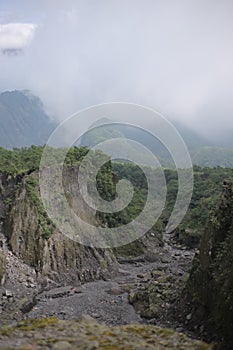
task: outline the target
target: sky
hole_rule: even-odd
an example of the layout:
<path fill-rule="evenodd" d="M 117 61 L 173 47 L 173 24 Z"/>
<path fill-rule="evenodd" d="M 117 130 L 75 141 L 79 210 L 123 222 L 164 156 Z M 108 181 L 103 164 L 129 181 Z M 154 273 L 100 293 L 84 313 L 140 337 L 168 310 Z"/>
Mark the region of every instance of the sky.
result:
<path fill-rule="evenodd" d="M 231 137 L 233 130 L 233 0 L 81 0 L 19 0 L 0 0 L 0 91 L 19 89 L 28 89 L 41 98 L 49 115 L 59 120 L 63 120 L 80 109 L 104 102 L 122 101 L 140 104 L 156 109 L 170 119 L 181 122 L 207 137 L 216 139 Z"/>

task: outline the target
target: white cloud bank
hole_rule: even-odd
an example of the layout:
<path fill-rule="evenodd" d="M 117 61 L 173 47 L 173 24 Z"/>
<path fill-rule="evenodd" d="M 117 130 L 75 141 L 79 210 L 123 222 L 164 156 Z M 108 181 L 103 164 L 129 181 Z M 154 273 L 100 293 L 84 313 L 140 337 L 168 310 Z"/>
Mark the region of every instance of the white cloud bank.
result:
<path fill-rule="evenodd" d="M 26 23 L 10 23 L 6 24 L 0 24 L 0 49 L 2 52 L 15 51 L 20 51 L 27 47 L 31 42 L 34 36 L 36 28 L 36 24 Z"/>

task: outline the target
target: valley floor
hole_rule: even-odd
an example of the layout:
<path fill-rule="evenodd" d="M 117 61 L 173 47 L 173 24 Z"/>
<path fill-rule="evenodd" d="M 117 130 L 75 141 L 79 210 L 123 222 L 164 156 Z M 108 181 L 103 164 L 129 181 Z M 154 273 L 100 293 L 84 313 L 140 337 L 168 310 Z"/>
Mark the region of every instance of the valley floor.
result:
<path fill-rule="evenodd" d="M 95 319 L 99 322 L 104 322 L 109 325 L 121 325 L 133 322 L 146 323 L 151 323 L 162 326 L 168 326 L 182 331 L 181 325 L 172 323 L 170 315 L 172 315 L 173 307 L 183 282 L 184 283 L 193 258 L 194 252 L 172 242 L 172 236 L 164 235 L 165 246 L 158 249 L 158 255 L 155 262 L 129 261 L 120 264 L 119 269 L 119 274 L 107 280 L 101 280 L 73 286 L 62 286 L 56 285 L 51 281 L 47 281 L 46 289 L 42 292 L 38 292 L 38 281 L 33 271 L 24 264 L 19 265 L 18 257 L 14 257 L 11 252 L 7 252 L 8 265 L 11 265 L 11 275 L 6 282 L 5 288 L 5 296 L 3 296 L 2 315 L 1 319 L 7 323 L 9 316 L 9 310 L 12 310 L 15 320 L 30 318 L 49 317 L 54 316 L 60 319 L 76 319 L 83 315 L 87 315 Z M 153 315 L 149 315 L 150 321 L 145 309 L 151 309 L 150 301 L 144 304 L 146 298 L 144 294 L 150 284 L 156 287 L 156 302 L 158 309 Z M 16 271 L 21 271 L 22 276 L 15 276 Z M 15 306 L 21 307 L 22 313 Z M 142 300 L 137 297 L 137 293 L 141 296 Z M 25 297 L 29 301 L 25 302 Z M 25 286 L 27 286 L 26 291 L 25 295 Z M 15 295 L 18 291 L 19 296 Z"/>
<path fill-rule="evenodd" d="M 174 243 L 172 235 L 164 235 L 165 246 L 158 248 L 157 255 L 154 262 L 143 261 L 142 259 L 124 260 L 119 264 L 118 274 L 111 278 L 82 284 L 78 282 L 74 285 L 59 285 L 48 279 L 40 281 L 41 276 L 37 276 L 34 270 L 24 264 L 8 250 L 5 238 L 1 234 L 0 241 L 7 259 L 7 266 L 8 276 L 2 287 L 0 296 L 1 304 L 0 308 L 2 325 L 14 324 L 15 321 L 37 319 L 48 317 L 64 320 L 83 320 L 80 322 L 94 322 L 103 323 L 110 326 L 119 326 L 132 324 L 151 325 L 173 329 L 181 333 L 186 333 L 185 327 L 191 316 L 184 316 L 183 324 L 179 324 L 178 318 L 174 317 L 176 300 L 180 297 L 180 292 L 185 284 L 195 251 Z M 152 292 L 152 300 L 148 289 Z"/>

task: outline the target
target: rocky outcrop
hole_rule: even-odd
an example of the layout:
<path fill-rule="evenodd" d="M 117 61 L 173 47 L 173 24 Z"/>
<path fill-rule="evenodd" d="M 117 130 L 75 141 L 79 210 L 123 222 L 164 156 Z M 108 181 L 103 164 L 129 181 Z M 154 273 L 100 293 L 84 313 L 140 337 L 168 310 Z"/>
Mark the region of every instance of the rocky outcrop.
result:
<path fill-rule="evenodd" d="M 233 253 L 233 183 L 225 181 L 223 187 L 222 197 L 219 205 L 211 216 L 206 226 L 205 232 L 202 239 L 199 252 L 196 254 L 190 276 L 185 290 L 186 312 L 190 315 L 188 323 L 191 329 L 195 324 L 196 331 L 205 329 L 207 337 L 214 338 L 215 335 L 218 340 L 223 341 L 232 348 L 233 342 L 232 330 L 233 326 L 233 277 L 232 273 Z"/>
<path fill-rule="evenodd" d="M 211 350 L 212 346 L 193 339 L 169 329 L 163 329 L 158 327 L 145 325 L 133 324 L 117 327 L 109 327 L 103 324 L 99 324 L 89 317 L 84 317 L 80 320 L 76 321 L 63 321 L 53 318 L 30 320 L 22 322 L 0 329 L 0 345 L 1 349 L 16 349 L 16 347 L 22 349 L 33 349 L 37 350 L 41 349 L 45 350 L 49 349 L 58 350 L 91 349 L 134 350 L 138 349 L 163 350 L 175 349 L 180 350 Z"/>
<path fill-rule="evenodd" d="M 15 186 L 11 185 L 11 195 L 2 196 L 1 204 L 4 223 L 3 228 L 4 233 L 7 238 L 9 246 L 13 253 L 25 263 L 33 267 L 39 272 L 49 277 L 54 280 L 69 283 L 76 280 L 85 281 L 96 279 L 108 274 L 116 264 L 115 256 L 108 250 L 103 250 L 81 245 L 62 234 L 53 224 L 48 217 L 40 201 L 38 191 L 37 173 L 32 174 L 23 176 Z M 73 187 L 77 186 L 77 182 L 75 181 L 76 169 L 74 168 L 66 173 L 66 181 Z M 76 195 L 77 201 L 73 203 L 73 207 L 78 207 L 83 205 Z M 86 215 L 91 217 L 91 213 L 85 207 Z M 3 187 L 6 193 L 7 184 L 6 180 Z"/>
<path fill-rule="evenodd" d="M 175 245 L 174 237 L 170 234 L 164 234 L 165 247 L 159 252 L 160 261 L 153 270 L 138 275 L 139 279 L 138 283 L 131 290 L 129 294 L 129 301 L 135 308 L 142 318 L 150 319 L 150 322 L 157 324 L 167 325 L 173 323 L 178 330 L 180 328 L 176 318 L 173 316 L 176 303 L 181 294 L 187 280 L 188 272 L 191 266 L 194 253 L 183 246 Z"/>

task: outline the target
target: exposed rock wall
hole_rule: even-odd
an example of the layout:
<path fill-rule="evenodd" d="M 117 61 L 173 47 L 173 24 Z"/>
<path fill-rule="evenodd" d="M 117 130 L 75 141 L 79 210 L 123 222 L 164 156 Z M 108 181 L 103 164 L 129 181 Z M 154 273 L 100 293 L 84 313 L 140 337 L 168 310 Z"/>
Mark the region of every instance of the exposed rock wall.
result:
<path fill-rule="evenodd" d="M 206 329 L 207 335 L 214 338 L 214 334 L 218 340 L 223 340 L 225 343 L 233 345 L 233 337 L 232 333 L 233 325 L 233 276 L 232 272 L 233 256 L 233 183 L 224 181 L 222 196 L 219 205 L 208 221 L 201 243 L 199 252 L 194 259 L 193 266 L 186 288 L 186 300 L 189 304 L 188 308 L 191 310 L 190 318 L 190 326 L 195 325 Z"/>
<path fill-rule="evenodd" d="M 31 187 L 32 179 L 37 174 L 30 174 L 30 182 L 28 182 L 29 175 L 23 176 L 18 186 L 10 186 L 15 189 L 11 195 L 11 199 L 7 211 L 5 208 L 6 196 L 2 196 L 1 204 L 4 223 L 3 228 L 12 252 L 29 265 L 35 267 L 35 269 L 55 280 L 64 281 L 68 283 L 75 280 L 91 280 L 108 274 L 110 270 L 116 266 L 116 260 L 113 254 L 108 250 L 102 250 L 80 245 L 80 244 L 71 240 L 61 233 L 45 218 L 40 219 L 44 214 L 41 210 L 40 204 L 36 195 L 38 188 L 37 186 L 32 191 L 28 184 L 29 183 Z M 72 188 L 78 185 L 75 181 L 76 169 L 71 169 L 70 174 L 66 173 L 67 181 Z M 6 181 L 2 187 L 6 192 L 7 185 Z M 78 207 L 79 200 L 77 199 L 75 205 Z M 48 222 L 41 222 L 42 219 L 46 221 Z M 83 205 L 80 201 L 80 206 Z"/>
<path fill-rule="evenodd" d="M 5 174 L 1 174 L 0 172 L 0 220 L 2 221 L 4 218 L 6 213 L 6 209 L 11 200 L 13 193 L 14 193 L 18 183 L 20 182 L 23 176 L 24 175 L 18 175 L 15 177 L 10 176 L 12 175 Z"/>

